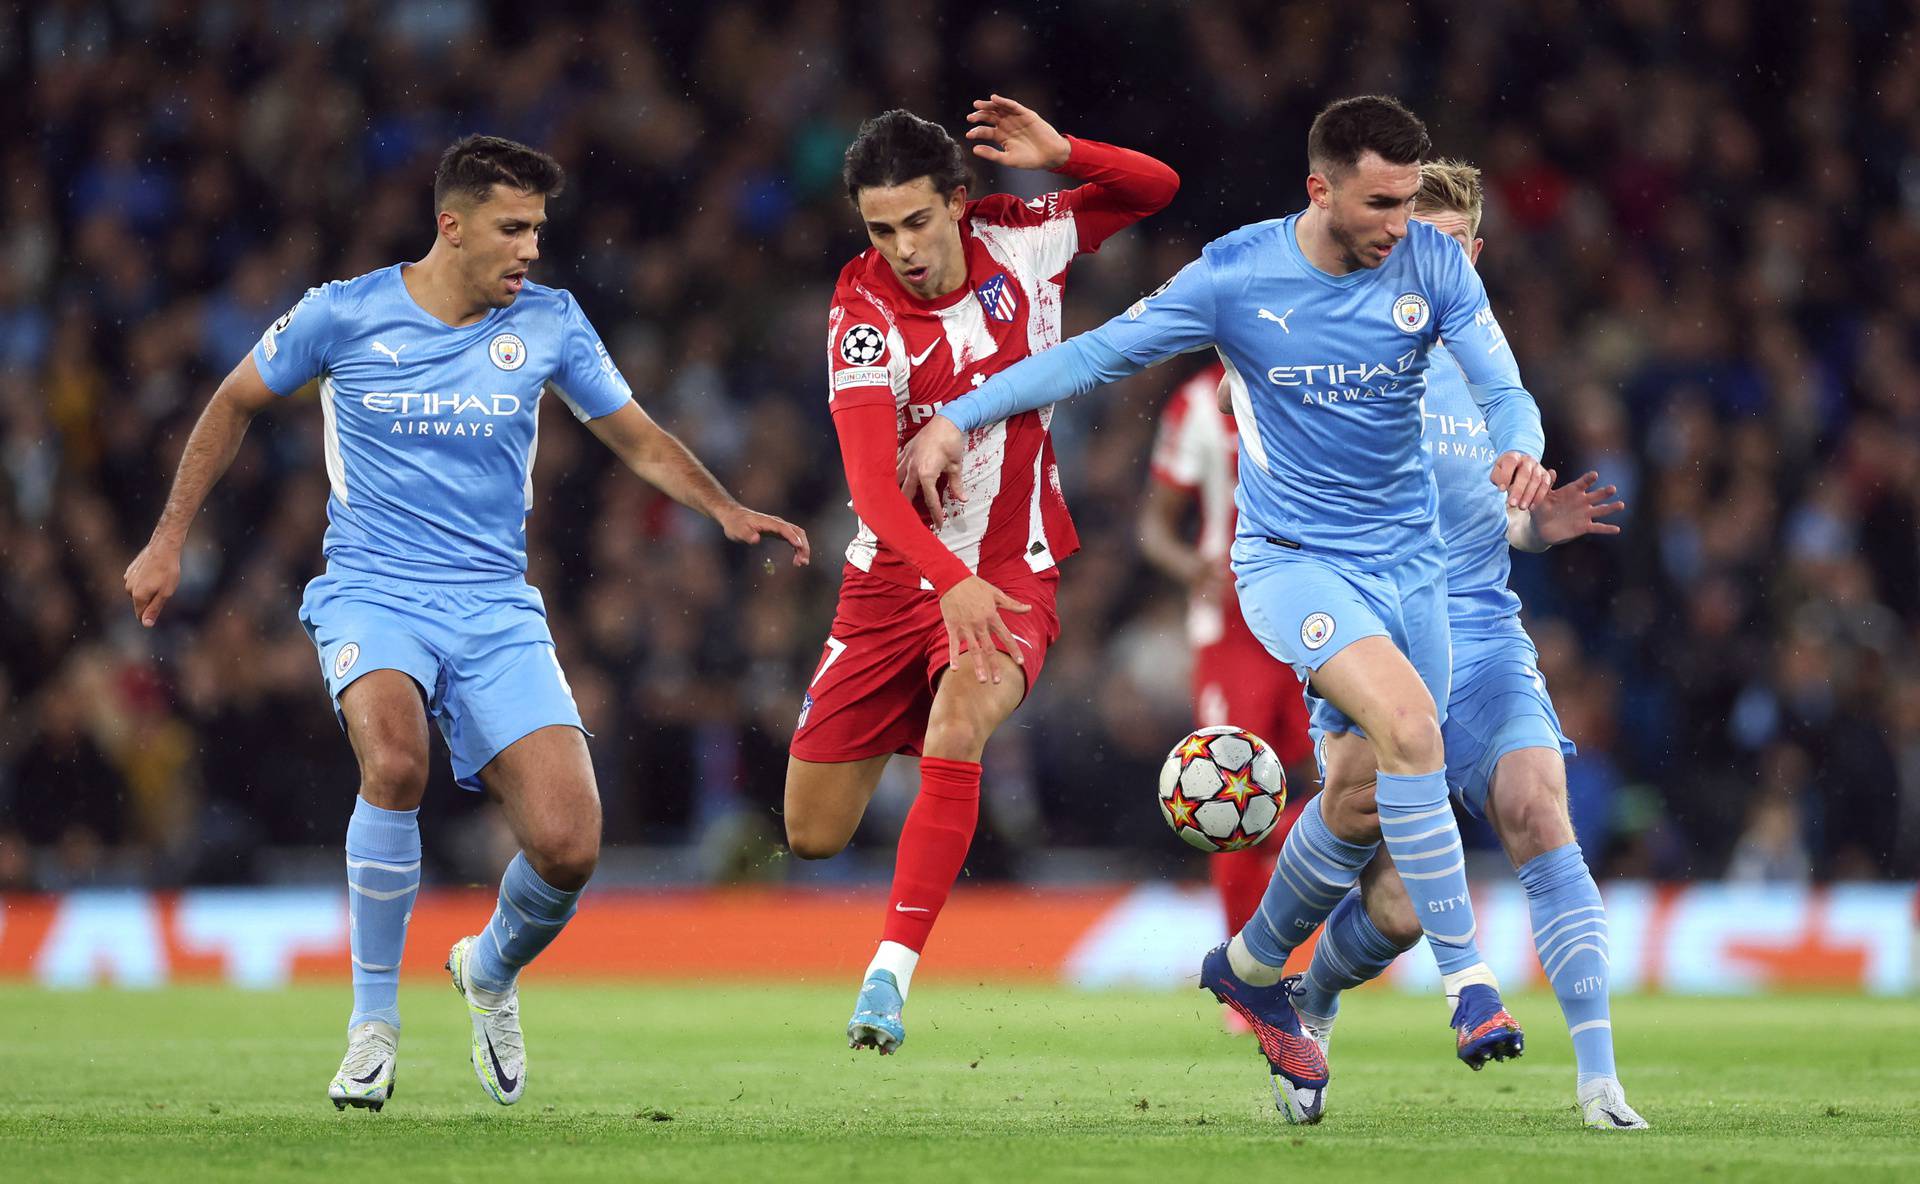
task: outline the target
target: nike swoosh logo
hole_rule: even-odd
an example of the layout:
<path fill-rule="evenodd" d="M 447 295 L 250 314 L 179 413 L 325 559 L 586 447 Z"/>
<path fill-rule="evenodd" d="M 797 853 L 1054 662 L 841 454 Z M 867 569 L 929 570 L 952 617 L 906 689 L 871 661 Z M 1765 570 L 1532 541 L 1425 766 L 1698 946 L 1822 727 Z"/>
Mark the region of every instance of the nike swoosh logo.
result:
<path fill-rule="evenodd" d="M 937 339 L 931 344 L 919 355 L 910 359 L 911 365 L 917 367 L 938 348 L 940 341 Z"/>
<path fill-rule="evenodd" d="M 491 1042 L 490 1033 L 487 1037 L 488 1054 L 491 1060 L 496 1079 L 504 1093 L 512 1093 L 518 1084 L 518 1080 L 507 1075 L 499 1060 Z"/>
<path fill-rule="evenodd" d="M 1633 1124 L 1629 1121 L 1622 1118 L 1611 1111 L 1602 1107 L 1602 1113 L 1619 1128 L 1630 1128 Z"/>
<path fill-rule="evenodd" d="M 358 1084 L 370 1084 L 377 1080 L 386 1067 L 386 1063 L 384 1061 L 365 1077 L 351 1079 Z"/>
<path fill-rule="evenodd" d="M 1031 643 L 1023 637 L 1014 634 L 1014 641 L 1031 649 L 1032 647 Z"/>
<path fill-rule="evenodd" d="M 929 908 L 914 907 L 896 903 L 895 910 L 899 912 L 906 913 L 916 912 L 921 913 L 929 913 L 933 910 Z"/>

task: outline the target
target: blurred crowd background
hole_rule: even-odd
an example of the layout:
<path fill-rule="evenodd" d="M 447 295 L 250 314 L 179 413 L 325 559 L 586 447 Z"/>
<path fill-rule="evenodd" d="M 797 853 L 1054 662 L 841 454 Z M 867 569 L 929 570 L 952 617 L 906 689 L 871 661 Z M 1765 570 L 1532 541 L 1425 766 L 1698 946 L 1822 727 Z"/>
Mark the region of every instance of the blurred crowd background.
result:
<path fill-rule="evenodd" d="M 1796 881 L 1920 874 L 1920 52 L 1912 6 L 1878 0 L 1441 3 L 1097 0 L 1007 7 L 931 0 L 580 4 L 37 0 L 0 22 L 0 558 L 0 887 L 257 881 L 335 872 L 357 776 L 295 612 L 325 529 L 320 410 L 305 396 L 258 420 L 192 535 L 181 593 L 152 632 L 135 624 L 120 578 L 157 516 L 184 438 L 216 382 L 308 285 L 423 256 L 432 240 L 431 167 L 451 138 L 481 130 L 543 146 L 570 170 L 535 278 L 574 290 L 647 408 L 692 445 L 746 503 L 805 523 L 817 548 L 812 570 L 772 565 L 640 484 L 548 399 L 529 540 L 559 648 L 589 727 L 606 807 L 614 876 L 778 877 L 784 748 L 830 617 L 851 520 L 823 387 L 825 311 L 837 268 L 866 244 L 838 182 L 840 155 L 861 118 L 900 105 L 960 130 L 972 97 L 1014 95 L 1067 131 L 1146 150 L 1173 164 L 1185 182 L 1172 207 L 1074 268 L 1068 331 L 1097 325 L 1231 227 L 1300 207 L 1307 123 L 1332 98 L 1374 90 L 1401 96 L 1427 119 L 1442 152 L 1480 163 L 1489 187 L 1482 272 L 1549 427 L 1548 462 L 1568 476 L 1593 467 L 1629 501 L 1623 536 L 1516 559 L 1516 577 L 1566 729 L 1581 748 L 1569 772 L 1582 844 L 1602 874 Z M 971 870 L 979 876 L 1198 875 L 1149 802 L 1154 768 L 1190 722 L 1181 593 L 1140 561 L 1134 521 L 1155 419 L 1190 365 L 1178 361 L 1063 409 L 1055 421 L 1064 480 L 1086 547 L 1063 571 L 1061 640 L 1038 689 L 988 751 L 987 820 Z M 424 815 L 437 875 L 485 879 L 502 834 L 488 807 L 453 788 L 441 754 Z M 851 857 L 806 873 L 851 875 L 887 854 L 908 781 L 894 779 Z M 1053 179 L 979 168 L 980 187 L 1037 194 Z"/>

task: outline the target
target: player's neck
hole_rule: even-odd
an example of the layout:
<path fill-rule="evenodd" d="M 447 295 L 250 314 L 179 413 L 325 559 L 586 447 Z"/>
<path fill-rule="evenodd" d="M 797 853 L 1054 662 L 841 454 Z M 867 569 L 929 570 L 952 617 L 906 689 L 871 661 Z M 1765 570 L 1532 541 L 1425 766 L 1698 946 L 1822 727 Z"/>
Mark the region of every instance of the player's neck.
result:
<path fill-rule="evenodd" d="M 491 311 L 491 307 L 474 296 L 461 281 L 453 260 L 443 252 L 441 245 L 437 243 L 424 260 L 403 267 L 401 275 L 409 295 L 422 310 L 451 327 L 457 328 L 469 326 L 485 318 Z"/>
<path fill-rule="evenodd" d="M 1296 242 L 1307 261 L 1319 270 L 1335 277 L 1347 275 L 1355 269 L 1347 254 L 1329 232 L 1325 211 L 1311 204 L 1296 222 L 1295 231 Z"/>

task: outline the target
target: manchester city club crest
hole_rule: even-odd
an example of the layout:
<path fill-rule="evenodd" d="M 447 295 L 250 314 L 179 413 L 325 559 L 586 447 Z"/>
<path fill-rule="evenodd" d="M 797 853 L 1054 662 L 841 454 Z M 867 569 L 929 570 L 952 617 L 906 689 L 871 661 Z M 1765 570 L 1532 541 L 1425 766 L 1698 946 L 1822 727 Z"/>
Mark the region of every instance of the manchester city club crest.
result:
<path fill-rule="evenodd" d="M 1418 332 L 1426 326 L 1430 318 L 1430 307 L 1426 299 L 1418 293 L 1407 293 L 1397 298 L 1392 307 L 1392 318 L 1397 328 L 1404 332 L 1411 333 Z"/>
<path fill-rule="evenodd" d="M 356 642 L 347 642 L 336 654 L 333 667 L 334 677 L 339 680 L 352 670 L 360 654 L 360 648 Z"/>
<path fill-rule="evenodd" d="M 511 333 L 501 333 L 493 338 L 489 345 L 489 356 L 497 367 L 505 371 L 514 371 L 524 365 L 526 360 L 526 349 L 522 339 Z"/>
<path fill-rule="evenodd" d="M 978 287 L 976 293 L 988 319 L 1004 323 L 1012 322 L 1017 305 L 1016 296 L 1006 273 L 999 273 Z"/>
<path fill-rule="evenodd" d="M 1334 633 L 1335 624 L 1331 616 L 1323 612 L 1315 612 L 1306 618 L 1301 629 L 1301 640 L 1308 650 L 1317 650 L 1326 645 Z"/>

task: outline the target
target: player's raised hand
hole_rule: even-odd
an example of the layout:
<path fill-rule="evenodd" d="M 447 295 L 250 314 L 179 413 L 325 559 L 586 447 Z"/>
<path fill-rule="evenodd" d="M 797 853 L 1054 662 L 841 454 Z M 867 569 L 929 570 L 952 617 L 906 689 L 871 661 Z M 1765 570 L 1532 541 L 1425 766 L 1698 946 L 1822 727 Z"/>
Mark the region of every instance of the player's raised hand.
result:
<path fill-rule="evenodd" d="M 979 576 L 971 576 L 956 584 L 941 596 L 939 603 L 949 642 L 949 664 L 951 669 L 959 670 L 963 652 L 970 653 L 976 678 L 980 683 L 1001 682 L 1001 674 L 989 657 L 995 649 L 1005 652 L 1019 665 L 1025 665 L 1022 651 L 1001 616 L 1002 611 L 1025 614 L 1031 606 L 1015 600 Z"/>
<path fill-rule="evenodd" d="M 966 493 L 961 482 L 961 464 L 965 450 L 965 436 L 952 421 L 941 415 L 936 415 L 910 440 L 898 463 L 897 472 L 902 494 L 910 501 L 917 495 L 924 501 L 937 526 L 945 526 L 946 518 L 938 484 L 942 477 L 948 477 L 948 490 L 956 501 L 966 501 Z"/>
<path fill-rule="evenodd" d="M 809 565 L 810 559 L 810 543 L 803 529 L 780 518 L 737 506 L 716 516 L 729 540 L 746 544 L 758 543 L 765 534 L 774 534 L 786 540 L 793 548 L 792 564 L 797 567 Z"/>
<path fill-rule="evenodd" d="M 1589 471 L 1580 477 L 1549 491 L 1531 511 L 1532 524 L 1539 540 L 1546 545 L 1554 545 L 1591 534 L 1619 534 L 1621 527 L 1600 520 L 1626 509 L 1624 501 L 1614 500 L 1617 490 L 1613 484 L 1594 488 L 1599 479 L 1597 472 Z"/>
<path fill-rule="evenodd" d="M 143 625 L 150 628 L 155 625 L 163 608 L 177 590 L 181 573 L 181 545 L 156 536 L 130 563 L 123 576 L 125 589 L 131 598 L 134 610 Z"/>
<path fill-rule="evenodd" d="M 1489 480 L 1508 494 L 1507 503 L 1509 507 L 1529 511 L 1533 509 L 1551 488 L 1552 475 L 1535 459 L 1522 453 L 1515 451 L 1501 454 L 1494 463 Z"/>
<path fill-rule="evenodd" d="M 974 125 L 966 134 L 975 155 L 1017 168 L 1052 170 L 1067 162 L 1070 154 L 1070 142 L 1039 115 L 1014 100 L 995 94 L 989 99 L 973 101 L 974 111 L 968 115 L 968 122 Z"/>

